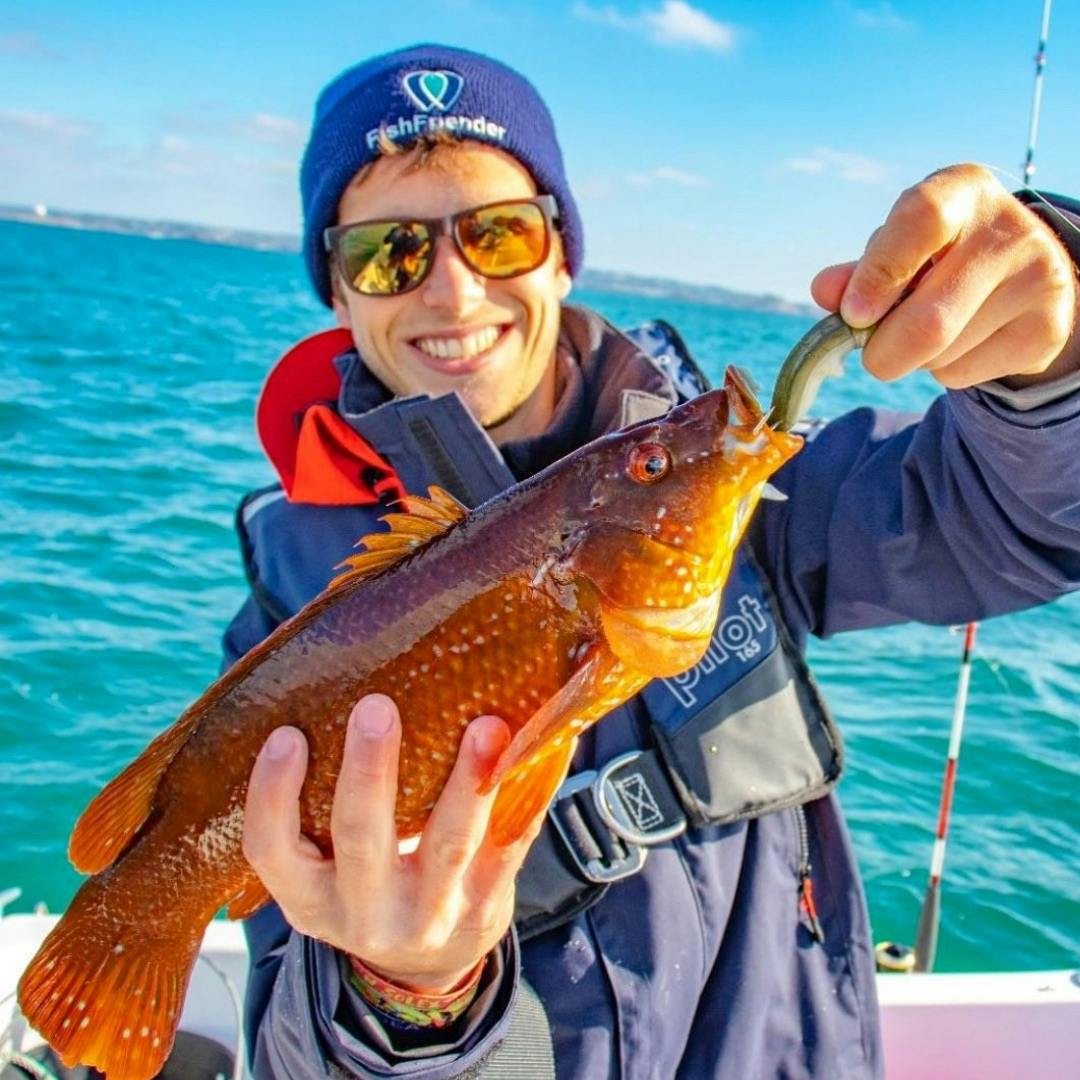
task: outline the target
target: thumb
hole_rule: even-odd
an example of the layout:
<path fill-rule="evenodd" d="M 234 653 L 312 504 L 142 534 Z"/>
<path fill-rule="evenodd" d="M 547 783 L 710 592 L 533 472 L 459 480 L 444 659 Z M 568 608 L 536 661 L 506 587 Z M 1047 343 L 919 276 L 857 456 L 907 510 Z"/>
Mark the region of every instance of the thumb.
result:
<path fill-rule="evenodd" d="M 839 310 L 842 297 L 856 265 L 855 260 L 826 267 L 815 276 L 810 287 L 812 297 L 817 304 L 828 311 L 834 312 Z"/>

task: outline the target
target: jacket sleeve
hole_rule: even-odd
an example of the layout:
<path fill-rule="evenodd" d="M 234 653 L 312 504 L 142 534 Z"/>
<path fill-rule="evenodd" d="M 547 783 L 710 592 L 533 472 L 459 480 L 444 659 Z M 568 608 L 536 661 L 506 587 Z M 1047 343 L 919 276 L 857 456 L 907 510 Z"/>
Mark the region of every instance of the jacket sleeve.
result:
<path fill-rule="evenodd" d="M 826 636 L 843 631 L 909 621 L 945 624 L 985 618 L 1044 603 L 1080 586 L 1080 380 L 1075 373 L 1054 383 L 1015 392 L 996 382 L 940 396 L 921 419 L 863 408 L 827 424 L 775 479 L 789 501 L 765 503 L 753 526 L 754 551 L 774 576 L 793 631 Z M 1080 258 L 1080 235 L 1060 227 L 1074 260 Z M 1080 208 L 1063 199 L 1066 217 L 1080 223 Z"/>
<path fill-rule="evenodd" d="M 392 1031 L 348 984 L 341 954 L 325 944 L 292 931 L 275 904 L 271 904 L 245 922 L 251 963 L 245 1006 L 245 1033 L 253 1076 L 260 1080 L 309 1080 L 342 1075 L 369 1078 L 405 1076 L 427 1080 L 443 1080 L 473 1074 L 504 1037 L 510 1025 L 519 979 L 519 954 L 516 936 L 511 932 L 491 955 L 475 1002 L 447 1033 L 420 1033 L 416 1036 Z"/>

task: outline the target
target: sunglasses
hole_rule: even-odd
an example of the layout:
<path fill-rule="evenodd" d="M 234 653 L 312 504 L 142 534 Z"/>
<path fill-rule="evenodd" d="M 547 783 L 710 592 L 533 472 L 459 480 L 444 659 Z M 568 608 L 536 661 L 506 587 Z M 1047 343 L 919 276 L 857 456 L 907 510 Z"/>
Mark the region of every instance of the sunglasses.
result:
<path fill-rule="evenodd" d="M 477 273 L 492 279 L 508 279 L 531 272 L 544 263 L 550 253 L 552 232 L 557 222 L 557 204 L 553 195 L 542 195 L 535 198 L 503 201 L 465 210 L 439 219 L 392 219 L 352 223 L 327 228 L 324 233 L 324 248 L 331 254 L 348 287 L 364 296 L 396 296 L 417 288 L 427 276 L 434 261 L 436 238 L 450 234 L 462 259 Z"/>

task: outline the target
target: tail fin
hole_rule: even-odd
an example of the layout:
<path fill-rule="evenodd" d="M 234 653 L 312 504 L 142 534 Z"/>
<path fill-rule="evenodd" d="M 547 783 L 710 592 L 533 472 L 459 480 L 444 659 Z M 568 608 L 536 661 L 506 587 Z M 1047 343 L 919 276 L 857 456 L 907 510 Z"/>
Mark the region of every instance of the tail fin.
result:
<path fill-rule="evenodd" d="M 148 1080 L 158 1074 L 171 1049 L 204 926 L 178 927 L 176 934 L 164 939 L 158 926 L 123 925 L 103 918 L 112 876 L 104 875 L 87 880 L 22 976 L 19 985 L 19 1005 L 30 1024 L 49 1042 L 69 1067 L 82 1062 L 105 1072 L 109 1080 Z"/>

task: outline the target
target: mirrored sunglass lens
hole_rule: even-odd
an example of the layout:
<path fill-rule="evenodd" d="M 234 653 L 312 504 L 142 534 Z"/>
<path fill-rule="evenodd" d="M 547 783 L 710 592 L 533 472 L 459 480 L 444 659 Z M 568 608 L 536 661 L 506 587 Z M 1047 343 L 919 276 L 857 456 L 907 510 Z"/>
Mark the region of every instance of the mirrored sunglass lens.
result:
<path fill-rule="evenodd" d="M 431 248 L 431 238 L 427 226 L 416 222 L 384 223 L 353 226 L 340 237 L 339 254 L 342 272 L 348 282 L 360 293 L 370 295 L 386 295 L 401 292 L 415 284 L 426 271 Z"/>
<path fill-rule="evenodd" d="M 465 254 L 476 270 L 490 277 L 506 277 L 536 269 L 545 258 L 547 241 L 545 216 L 539 207 L 531 203 L 509 203 L 473 211 L 458 220 L 458 239 Z"/>

